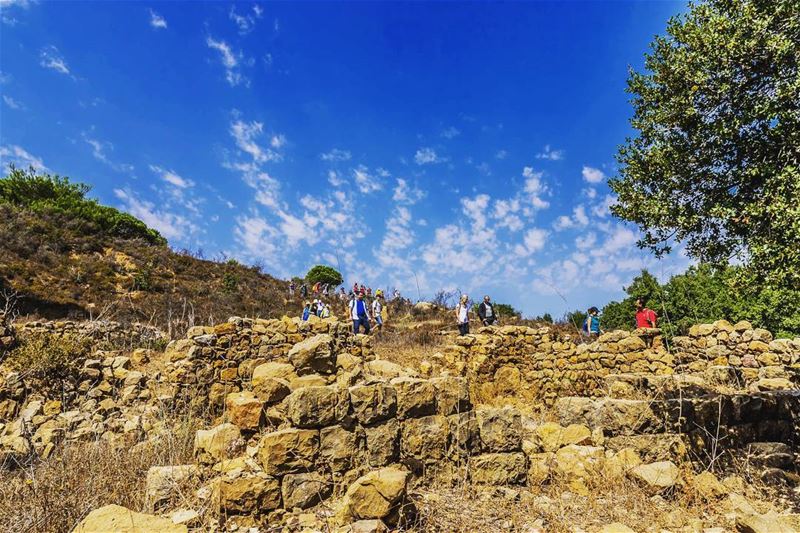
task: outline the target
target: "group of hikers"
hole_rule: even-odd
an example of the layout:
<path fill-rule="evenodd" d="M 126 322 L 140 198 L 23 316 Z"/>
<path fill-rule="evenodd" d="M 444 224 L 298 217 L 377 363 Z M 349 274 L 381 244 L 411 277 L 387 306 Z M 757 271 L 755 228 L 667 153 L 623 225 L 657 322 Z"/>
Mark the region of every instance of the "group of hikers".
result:
<path fill-rule="evenodd" d="M 313 284 L 311 289 L 315 297 L 312 301 L 305 301 L 301 317 L 302 321 L 308 321 L 311 316 L 316 316 L 320 318 L 329 318 L 332 313 L 331 304 L 322 299 L 323 295 L 334 296 L 346 304 L 346 310 L 353 322 L 353 330 L 356 335 L 363 328 L 365 334 L 370 333 L 373 321 L 378 332 L 382 329 L 384 322 L 384 312 L 386 301 L 383 290 L 378 289 L 373 292 L 372 288 L 356 282 L 350 292 L 345 292 L 345 287 L 340 287 L 338 293 L 334 285 L 318 283 Z M 294 297 L 297 287 L 294 281 L 289 280 L 289 295 Z M 301 297 L 305 298 L 308 294 L 308 288 L 307 284 L 302 284 L 299 289 Z M 400 291 L 395 288 L 392 295 L 392 299 L 401 299 Z"/>
<path fill-rule="evenodd" d="M 350 291 L 346 292 L 343 286 L 336 292 L 336 287 L 326 283 L 317 282 L 312 285 L 311 290 L 314 295 L 313 301 L 305 301 L 301 317 L 303 321 L 308 321 L 311 316 L 328 319 L 332 314 L 331 304 L 321 298 L 326 295 L 338 297 L 345 305 L 345 310 L 352 320 L 354 334 L 359 334 L 363 328 L 364 333 L 369 334 L 373 322 L 378 332 L 382 330 L 384 323 L 384 311 L 386 304 L 384 292 L 379 288 L 373 292 L 372 288 L 356 282 Z M 467 294 L 462 294 L 455 309 L 456 324 L 460 335 L 469 335 L 473 305 Z M 635 323 L 637 328 L 656 328 L 658 317 L 655 311 L 647 307 L 645 299 L 640 297 L 636 301 Z M 482 301 L 477 307 L 478 318 L 482 326 L 492 326 L 498 323 L 498 312 L 489 295 L 485 295 Z M 587 310 L 587 316 L 580 329 L 587 338 L 594 339 L 603 333 L 600 322 L 599 309 L 593 306 Z M 304 299 L 308 294 L 308 286 L 304 283 L 299 288 L 300 294 Z M 297 287 L 292 279 L 289 283 L 289 294 L 294 297 Z M 391 298 L 400 300 L 401 296 L 395 288 Z"/>
<path fill-rule="evenodd" d="M 638 298 L 635 303 L 636 307 L 635 320 L 637 329 L 646 328 L 657 328 L 658 317 L 655 311 L 647 307 L 645 298 Z M 455 310 L 456 321 L 458 326 L 459 334 L 463 336 L 469 333 L 470 317 L 472 307 L 468 294 L 462 294 Z M 599 309 L 593 306 L 587 310 L 587 317 L 584 321 L 582 327 L 582 333 L 591 339 L 599 337 L 603 332 L 600 325 Z M 489 296 L 487 294 L 477 309 L 478 318 L 483 326 L 490 326 L 497 323 L 497 314 Z"/>

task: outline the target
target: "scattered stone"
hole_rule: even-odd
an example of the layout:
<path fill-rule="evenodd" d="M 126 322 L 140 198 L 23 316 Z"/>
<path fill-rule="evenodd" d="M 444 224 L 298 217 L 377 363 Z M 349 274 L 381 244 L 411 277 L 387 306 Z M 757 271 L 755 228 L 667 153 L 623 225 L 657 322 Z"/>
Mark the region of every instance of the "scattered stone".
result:
<path fill-rule="evenodd" d="M 93 510 L 76 526 L 73 533 L 185 533 L 189 530 L 185 525 L 173 523 L 171 519 L 135 512 L 121 506 L 112 504 Z"/>
<path fill-rule="evenodd" d="M 629 475 L 644 485 L 649 490 L 653 493 L 659 493 L 671 488 L 680 482 L 680 473 L 676 465 L 670 461 L 662 461 L 660 462 L 640 465 L 630 470 Z"/>

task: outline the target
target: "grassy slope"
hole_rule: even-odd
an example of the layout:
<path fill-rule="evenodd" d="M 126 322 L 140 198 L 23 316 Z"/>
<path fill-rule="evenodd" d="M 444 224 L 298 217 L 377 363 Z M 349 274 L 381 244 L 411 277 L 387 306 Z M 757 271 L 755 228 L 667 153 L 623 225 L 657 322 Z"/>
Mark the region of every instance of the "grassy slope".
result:
<path fill-rule="evenodd" d="M 19 308 L 23 315 L 34 317 L 59 318 L 71 316 L 98 316 L 121 321 L 145 321 L 179 335 L 188 325 L 222 321 L 233 315 L 271 317 L 295 309 L 293 304 L 287 309 L 284 282 L 237 263 L 218 263 L 175 252 L 165 246 L 149 245 L 143 241 L 108 237 L 89 224 L 57 213 L 42 214 L 0 203 L 0 285 L 21 292 Z"/>

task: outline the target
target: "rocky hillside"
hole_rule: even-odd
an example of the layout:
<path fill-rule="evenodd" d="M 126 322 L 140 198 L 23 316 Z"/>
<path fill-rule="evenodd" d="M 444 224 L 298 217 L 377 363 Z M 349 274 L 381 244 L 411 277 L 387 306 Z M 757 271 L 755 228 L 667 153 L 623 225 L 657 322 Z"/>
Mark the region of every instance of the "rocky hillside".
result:
<path fill-rule="evenodd" d="M 131 216 L 101 205 L 86 197 L 87 188 L 63 181 L 50 183 L 32 175 L 15 171 L 18 175 L 0 179 L 0 293 L 18 292 L 17 311 L 35 318 L 102 318 L 124 322 L 143 322 L 154 325 L 173 335 L 179 335 L 193 325 L 223 320 L 230 315 L 278 316 L 286 311 L 285 288 L 279 280 L 232 260 L 221 262 L 205 260 L 192 253 L 172 251 L 158 233 Z M 5 302 L 0 297 L 0 310 Z"/>

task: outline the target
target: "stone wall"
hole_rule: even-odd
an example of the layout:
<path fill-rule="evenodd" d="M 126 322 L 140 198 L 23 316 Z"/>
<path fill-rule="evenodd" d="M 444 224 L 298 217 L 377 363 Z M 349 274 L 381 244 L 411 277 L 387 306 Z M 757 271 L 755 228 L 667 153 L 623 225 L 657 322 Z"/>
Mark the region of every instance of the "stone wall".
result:
<path fill-rule="evenodd" d="M 162 345 L 166 340 L 166 334 L 153 326 L 142 324 L 124 324 L 112 321 L 99 320 L 93 321 L 35 321 L 15 324 L 16 333 L 22 340 L 27 335 L 36 334 L 67 335 L 91 339 L 96 347 L 100 349 L 129 349 Z"/>
<path fill-rule="evenodd" d="M 455 338 L 455 344 L 447 348 L 444 355 L 445 365 L 469 377 L 473 393 L 478 400 L 485 401 L 501 396 L 517 397 L 551 404 L 560 396 L 603 396 L 610 393 L 606 376 L 625 374 L 654 375 L 695 374 L 713 373 L 718 376 L 725 375 L 730 383 L 740 383 L 745 386 L 758 381 L 758 390 L 790 388 L 797 382 L 800 359 L 800 338 L 773 340 L 769 331 L 753 328 L 744 321 L 733 326 L 724 320 L 713 323 L 695 326 L 687 337 L 675 337 L 671 343 L 665 343 L 657 330 L 614 331 L 603 334 L 596 341 L 588 342 L 576 335 L 559 335 L 547 327 L 538 328 L 511 326 L 482 328 L 475 334 Z"/>
<path fill-rule="evenodd" d="M 164 380 L 169 389 L 164 391 L 172 397 L 179 396 L 190 398 L 198 407 L 209 406 L 218 412 L 222 407 L 226 393 L 241 390 L 244 384 L 250 381 L 255 367 L 266 362 L 288 362 L 289 354 L 293 346 L 315 335 L 324 334 L 330 336 L 331 350 L 337 354 L 347 354 L 367 360 L 372 358 L 371 338 L 365 335 L 353 336 L 351 324 L 332 319 L 320 319 L 313 317 L 306 323 L 296 318 L 284 317 L 280 319 L 252 319 L 233 317 L 226 322 L 212 326 L 198 326 L 189 329 L 185 339 L 173 341 L 166 347 L 167 366 L 164 373 Z"/>

